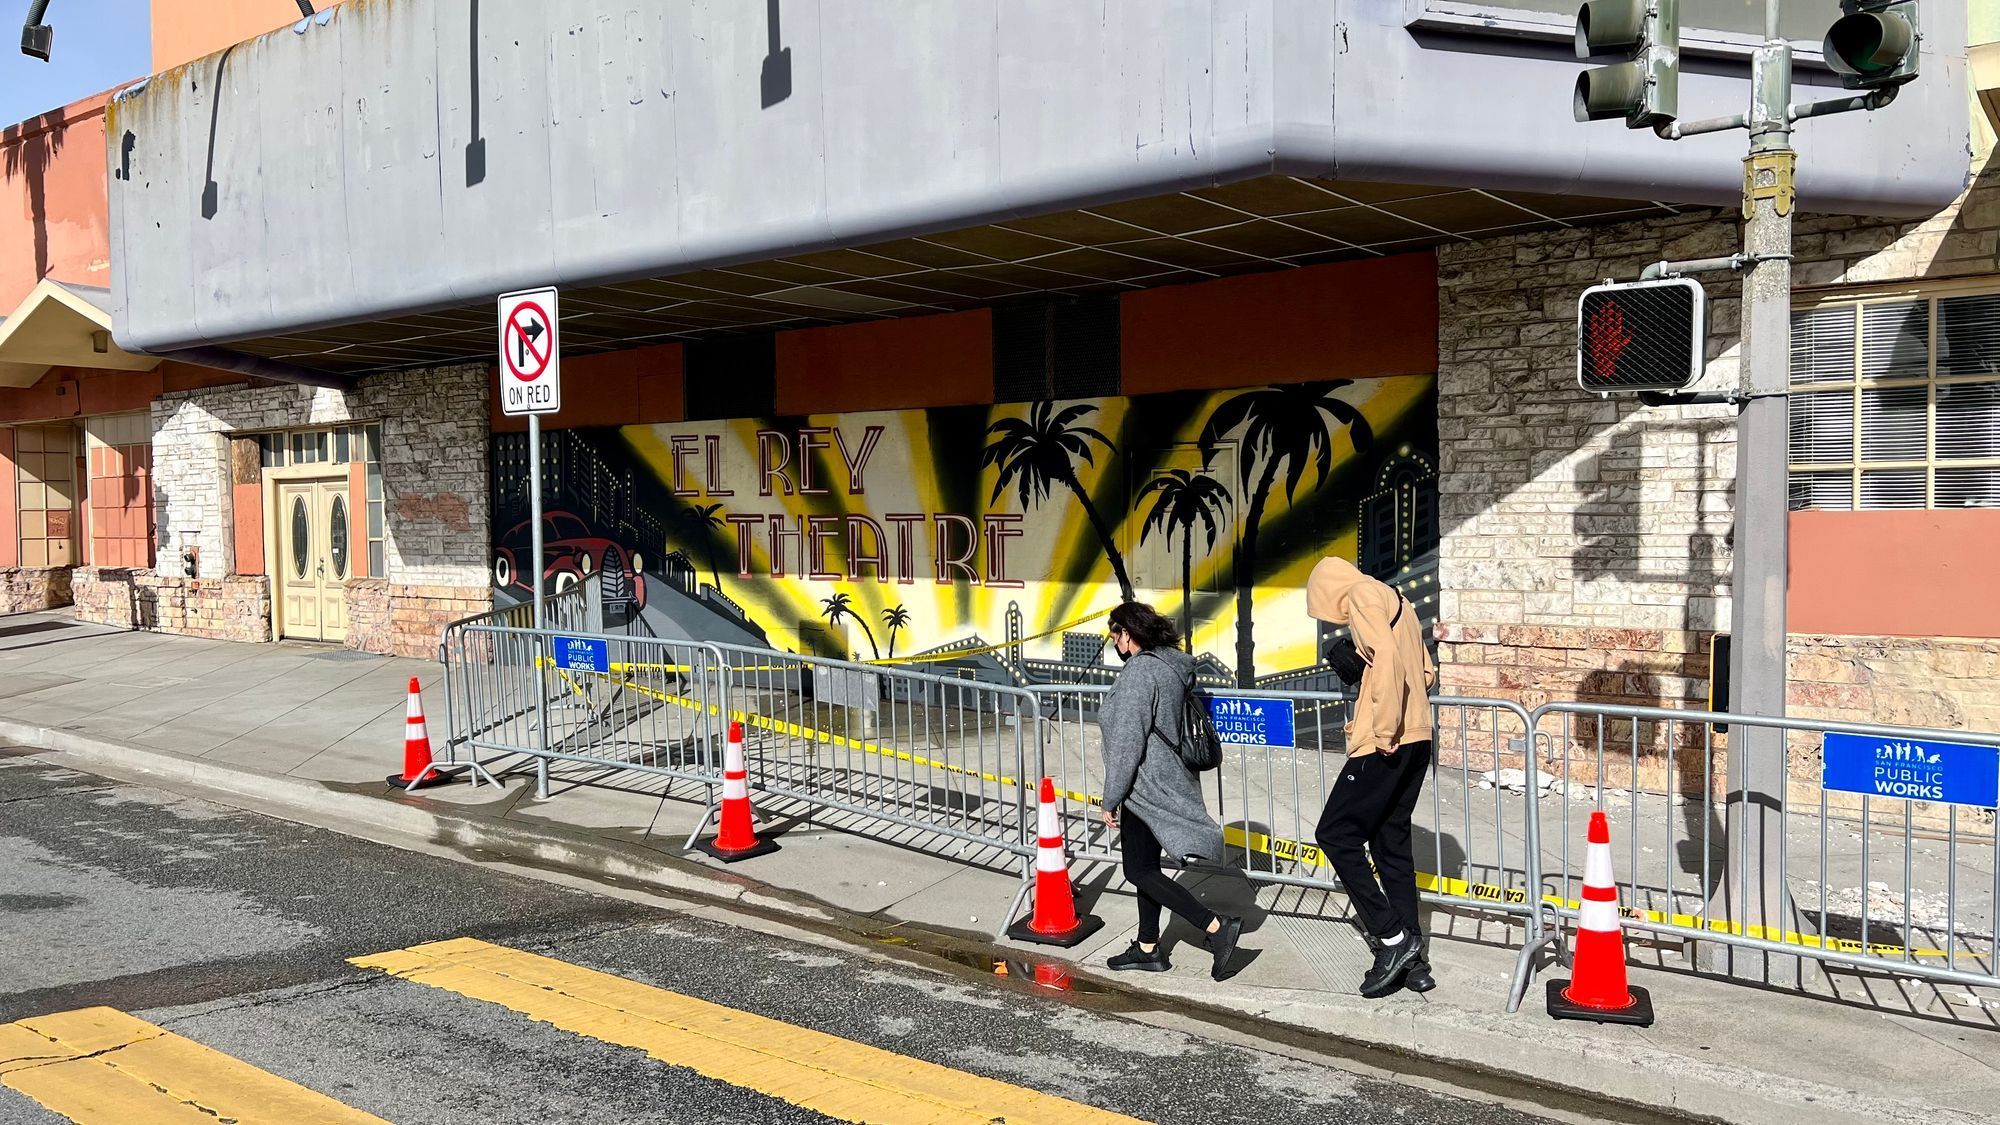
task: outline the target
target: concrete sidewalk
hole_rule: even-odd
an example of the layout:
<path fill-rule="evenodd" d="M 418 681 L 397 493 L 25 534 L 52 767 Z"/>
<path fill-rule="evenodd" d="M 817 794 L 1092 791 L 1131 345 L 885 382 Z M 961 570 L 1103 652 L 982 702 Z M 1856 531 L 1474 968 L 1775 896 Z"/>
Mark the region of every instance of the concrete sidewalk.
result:
<path fill-rule="evenodd" d="M 197 786 L 225 800 L 386 840 L 438 844 L 692 894 L 743 901 L 878 932 L 937 932 L 966 945 L 986 942 L 1019 886 L 1019 864 L 1009 855 L 838 815 L 778 821 L 782 851 L 725 869 L 681 846 L 704 812 L 702 787 L 561 768 L 550 801 L 535 801 L 531 776 L 515 774 L 500 788 L 453 785 L 413 798 L 390 792 L 381 779 L 400 765 L 405 682 L 413 675 L 431 686 L 437 666 L 305 645 L 246 645 L 98 629 L 56 613 L 0 617 L 0 739 L 54 750 L 82 768 Z M 1553 1022 L 1540 1009 L 1540 975 L 1519 1015 L 1503 1012 L 1519 931 L 1482 915 L 1439 913 L 1432 922 L 1437 991 L 1370 1002 L 1353 993 L 1369 957 L 1334 893 L 1252 886 L 1227 873 L 1198 880 L 1204 898 L 1248 919 L 1241 972 L 1220 985 L 1207 978 L 1207 955 L 1180 931 L 1174 972 L 1112 976 L 1102 964 L 1133 936 L 1131 894 L 1110 867 L 1078 871 L 1082 902 L 1108 923 L 1095 940 L 1073 951 L 1033 950 L 1033 957 L 1062 957 L 1118 987 L 1557 1087 L 1578 1089 L 1688 1115 L 1765 1122 L 1950 1122 L 1984 1120 L 2000 1102 L 2000 1021 L 1979 997 L 1882 975 L 1826 974 L 1808 992 L 1753 988 L 1694 974 L 1672 950 L 1636 950 L 1635 982 L 1651 988 L 1661 1019 L 1648 1030 Z"/>

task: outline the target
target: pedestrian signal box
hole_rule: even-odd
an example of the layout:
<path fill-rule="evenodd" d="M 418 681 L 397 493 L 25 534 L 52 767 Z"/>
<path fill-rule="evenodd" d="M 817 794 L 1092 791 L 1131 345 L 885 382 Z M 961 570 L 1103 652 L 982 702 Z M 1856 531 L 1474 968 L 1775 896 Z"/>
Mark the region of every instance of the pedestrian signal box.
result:
<path fill-rule="evenodd" d="M 1578 306 L 1578 378 L 1581 388 L 1597 393 L 1683 391 L 1701 376 L 1705 364 L 1706 302 L 1703 287 L 1688 278 L 1605 284 L 1585 289 Z"/>

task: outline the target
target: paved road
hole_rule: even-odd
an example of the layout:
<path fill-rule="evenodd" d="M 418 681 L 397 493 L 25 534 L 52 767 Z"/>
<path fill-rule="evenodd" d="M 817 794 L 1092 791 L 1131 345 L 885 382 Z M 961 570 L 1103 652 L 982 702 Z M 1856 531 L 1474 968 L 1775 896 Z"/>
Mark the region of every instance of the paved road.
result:
<path fill-rule="evenodd" d="M 1308 1057 L 1266 1052 L 1111 1012 L 1023 984 L 959 974 L 744 917 L 740 929 L 712 908 L 666 909 L 353 839 L 175 794 L 70 772 L 22 751 L 0 751 L 0 1026 L 0 1064 L 0 1125 L 66 1121 L 33 1097 L 112 1107 L 69 1111 L 88 1123 L 136 1120 L 113 1096 L 158 1099 L 147 1121 L 231 1117 L 218 1087 L 306 1098 L 324 1094 L 329 1114 L 372 1114 L 392 1122 L 818 1122 L 847 1119 L 854 1091 L 883 1089 L 883 1121 L 941 1085 L 980 1104 L 977 1119 L 1084 1121 L 1083 1106 L 1049 1108 L 1048 1095 L 1157 1122 L 1444 1122 L 1507 1125 L 1543 1120 L 1507 1106 L 1426 1090 Z M 467 937 L 437 950 L 357 966 L 348 960 Z M 47 1018 L 97 1005 L 117 1011 Z"/>

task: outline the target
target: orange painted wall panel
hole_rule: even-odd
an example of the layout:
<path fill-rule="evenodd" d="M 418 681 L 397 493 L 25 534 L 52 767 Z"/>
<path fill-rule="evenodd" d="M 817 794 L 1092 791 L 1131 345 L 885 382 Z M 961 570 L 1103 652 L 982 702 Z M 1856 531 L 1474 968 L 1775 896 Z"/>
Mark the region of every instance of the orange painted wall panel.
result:
<path fill-rule="evenodd" d="M 300 13 L 296 0 L 152 0 L 152 66 L 155 73 L 177 66 L 298 21 Z M 315 6 L 321 11 L 334 6 L 339 0 L 323 0 Z"/>
<path fill-rule="evenodd" d="M 1850 635 L 2000 637 L 2000 597 L 1994 597 L 1995 559 L 2000 559 L 2000 509 L 1958 509 L 1939 511 L 1799 512 L 1791 515 L 1791 569 L 1788 608 L 1790 632 Z"/>
<path fill-rule="evenodd" d="M 162 381 L 162 393 L 197 389 L 220 386 L 245 384 L 247 380 L 244 375 L 172 361 L 165 361 L 156 370 Z"/>
<path fill-rule="evenodd" d="M 626 425 L 678 421 L 683 418 L 682 384 L 684 359 L 682 345 L 672 344 L 562 359 L 562 410 L 543 418 L 544 429 Z M 488 373 L 493 432 L 526 432 L 526 416 L 509 417 L 502 412 L 497 375 Z"/>
<path fill-rule="evenodd" d="M 265 573 L 264 524 L 263 494 L 261 484 L 246 483 L 232 485 L 232 514 L 236 573 L 246 575 L 260 575 Z"/>
<path fill-rule="evenodd" d="M 22 388 L 0 388 L 0 421 L 59 420 L 81 416 L 81 396 L 76 382 L 58 377 L 58 372 L 53 370 L 34 386 Z"/>
<path fill-rule="evenodd" d="M 16 464 L 14 460 L 14 430 L 0 426 L 0 492 L 5 492 L 0 497 L 0 569 L 19 565 L 18 542 L 19 520 Z"/>
<path fill-rule="evenodd" d="M 348 513 L 349 535 L 348 548 L 350 577 L 369 577 L 369 557 L 367 527 L 367 498 L 366 483 L 367 467 L 365 462 L 357 461 L 349 463 Z"/>
<path fill-rule="evenodd" d="M 77 372 L 81 414 L 92 415 L 145 411 L 162 391 L 163 381 L 159 369 L 149 372 Z"/>
<path fill-rule="evenodd" d="M 1429 373 L 1437 370 L 1437 298 L 1436 256 L 1426 251 L 1373 260 L 1336 263 L 1128 293 L 1121 296 L 1122 392 L 1127 395 L 1338 378 L 1367 378 Z"/>
<path fill-rule="evenodd" d="M 98 287 L 109 287 L 108 203 L 106 185 L 105 95 L 96 95 L 0 130 L 0 249 L 0 316 L 12 310 L 43 277 Z"/>
<path fill-rule="evenodd" d="M 992 318 L 989 310 L 981 310 L 782 332 L 776 338 L 776 412 L 780 415 L 915 408 L 984 403 L 992 400 Z"/>

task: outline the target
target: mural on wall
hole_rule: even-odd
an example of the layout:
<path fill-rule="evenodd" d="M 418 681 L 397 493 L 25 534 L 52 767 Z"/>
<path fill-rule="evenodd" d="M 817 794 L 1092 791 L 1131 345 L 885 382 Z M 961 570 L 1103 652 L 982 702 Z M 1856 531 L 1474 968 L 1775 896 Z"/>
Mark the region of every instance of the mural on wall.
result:
<path fill-rule="evenodd" d="M 945 660 L 985 679 L 1039 682 L 1106 678 L 1103 613 L 1128 596 L 1151 602 L 1181 623 L 1210 680 L 1262 684 L 1315 676 L 1324 631 L 1305 614 L 1303 583 L 1320 556 L 1337 553 L 1406 590 L 1426 624 L 1436 621 L 1436 380 L 1422 376 L 1140 396 L 550 431 L 544 434 L 544 578 L 553 592 L 599 571 L 608 619 L 618 631 L 749 644 L 860 660 Z M 494 584 L 503 603 L 528 597 L 530 541 L 525 434 L 495 435 Z"/>

